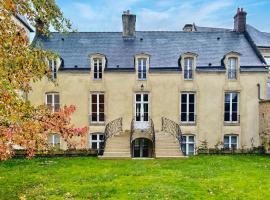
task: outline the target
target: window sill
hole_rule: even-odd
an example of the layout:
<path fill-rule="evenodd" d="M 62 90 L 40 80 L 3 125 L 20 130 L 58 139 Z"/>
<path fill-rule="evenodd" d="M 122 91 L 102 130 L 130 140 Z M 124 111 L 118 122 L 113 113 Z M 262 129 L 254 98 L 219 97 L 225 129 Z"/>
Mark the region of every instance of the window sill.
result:
<path fill-rule="evenodd" d="M 104 122 L 90 122 L 89 125 L 92 126 L 105 126 L 106 122 L 105 124 L 105 120 Z"/>
<path fill-rule="evenodd" d="M 180 125 L 185 126 L 196 126 L 197 124 L 196 120 L 195 122 L 180 122 Z"/>
<path fill-rule="evenodd" d="M 224 126 L 240 126 L 240 122 L 224 122 Z"/>

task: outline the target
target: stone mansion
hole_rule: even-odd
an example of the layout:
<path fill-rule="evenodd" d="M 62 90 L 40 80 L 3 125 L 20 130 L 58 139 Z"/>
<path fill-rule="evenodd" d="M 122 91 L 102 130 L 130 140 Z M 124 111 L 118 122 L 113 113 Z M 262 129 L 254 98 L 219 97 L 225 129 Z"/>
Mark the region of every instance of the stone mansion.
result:
<path fill-rule="evenodd" d="M 207 141 L 209 148 L 219 145 L 223 148 L 233 149 L 248 148 L 259 145 L 259 103 L 261 99 L 267 99 L 268 68 L 270 61 L 270 33 L 264 33 L 245 23 L 247 12 L 239 8 L 234 18 L 234 25 L 232 29 L 203 27 L 188 23 L 181 31 L 136 31 L 136 16 L 127 11 L 122 14 L 123 32 L 77 32 L 65 34 L 54 32 L 48 37 L 37 34 L 34 41 L 43 48 L 54 51 L 59 55 L 59 59 L 48 61 L 52 71 L 52 77 L 57 83 L 56 85 L 47 78 L 33 84 L 33 90 L 28 96 L 29 100 L 36 105 L 47 104 L 56 112 L 63 105 L 75 105 L 77 109 L 72 118 L 72 122 L 78 127 L 89 126 L 88 142 L 85 148 L 98 149 L 103 158 L 128 158 L 139 157 L 176 158 L 196 154 L 196 149 L 201 145 L 202 141 Z M 66 149 L 66 144 L 56 133 L 49 138 L 52 145 L 60 145 L 61 149 Z"/>

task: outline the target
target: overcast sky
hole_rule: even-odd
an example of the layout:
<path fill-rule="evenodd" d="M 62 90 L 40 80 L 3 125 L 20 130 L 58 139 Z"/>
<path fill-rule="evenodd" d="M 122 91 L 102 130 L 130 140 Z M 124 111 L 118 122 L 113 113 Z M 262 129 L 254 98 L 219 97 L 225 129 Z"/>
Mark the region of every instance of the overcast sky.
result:
<path fill-rule="evenodd" d="M 121 31 L 122 29 L 121 15 L 124 10 L 129 10 L 137 16 L 136 30 L 182 30 L 183 25 L 187 23 L 194 23 L 199 26 L 233 28 L 233 17 L 235 14 L 238 7 L 243 7 L 247 12 L 247 23 L 257 28 L 262 31 L 270 32 L 270 0 L 56 0 L 57 4 L 59 5 L 65 16 L 71 20 L 73 24 L 73 27 L 79 31 Z"/>

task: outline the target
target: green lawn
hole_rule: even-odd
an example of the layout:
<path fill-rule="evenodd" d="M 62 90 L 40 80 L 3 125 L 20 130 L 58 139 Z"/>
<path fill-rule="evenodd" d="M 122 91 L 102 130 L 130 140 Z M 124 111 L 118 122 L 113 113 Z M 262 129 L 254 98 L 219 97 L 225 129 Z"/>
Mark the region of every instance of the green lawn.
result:
<path fill-rule="evenodd" d="M 186 159 L 176 160 L 99 160 L 96 158 L 85 157 L 71 158 L 42 158 L 30 160 L 16 159 L 0 162 L 0 200 L 4 199 L 11 200 L 23 197 L 27 199 L 159 199 L 237 199 L 270 199 L 270 157 L 258 156 L 197 156 Z"/>

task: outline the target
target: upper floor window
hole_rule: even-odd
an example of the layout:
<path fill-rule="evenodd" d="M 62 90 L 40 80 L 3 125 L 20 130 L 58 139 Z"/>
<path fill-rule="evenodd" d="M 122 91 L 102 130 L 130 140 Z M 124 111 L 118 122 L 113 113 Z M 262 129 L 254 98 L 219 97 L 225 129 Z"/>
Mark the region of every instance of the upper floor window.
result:
<path fill-rule="evenodd" d="M 52 111 L 53 112 L 58 112 L 60 108 L 60 98 L 59 93 L 47 93 L 46 96 L 46 104 Z"/>
<path fill-rule="evenodd" d="M 141 80 L 146 80 L 147 63 L 147 58 L 138 58 L 138 79 Z"/>
<path fill-rule="evenodd" d="M 102 59 L 100 58 L 93 58 L 93 62 L 94 74 L 94 78 L 95 80 L 99 80 L 102 79 L 102 71 L 103 67 L 102 66 Z"/>
<path fill-rule="evenodd" d="M 229 93 L 225 93 L 224 111 L 224 121 L 227 122 L 231 123 L 235 123 L 240 121 L 240 117 L 238 113 L 239 113 L 239 93 L 235 92 L 227 92 Z"/>
<path fill-rule="evenodd" d="M 51 74 L 52 72 L 51 76 L 52 80 L 58 79 L 57 78 L 57 68 L 56 61 L 54 60 L 49 60 L 49 66 L 51 70 Z"/>
<path fill-rule="evenodd" d="M 193 93 L 182 93 L 181 96 L 181 122 L 188 123 L 194 123 L 195 121 L 195 94 Z"/>
<path fill-rule="evenodd" d="M 184 59 L 184 79 L 187 80 L 192 80 L 193 78 L 193 58 L 189 57 L 188 57 Z"/>
<path fill-rule="evenodd" d="M 105 120 L 105 112 L 104 97 L 104 93 L 95 93 L 91 94 L 91 122 L 97 122 L 95 123 L 104 122 Z"/>
<path fill-rule="evenodd" d="M 233 80 L 237 79 L 237 58 L 229 58 L 228 61 L 228 79 Z"/>
<path fill-rule="evenodd" d="M 237 149 L 238 147 L 238 136 L 236 135 L 225 135 L 224 138 L 224 148 L 227 149 Z"/>

